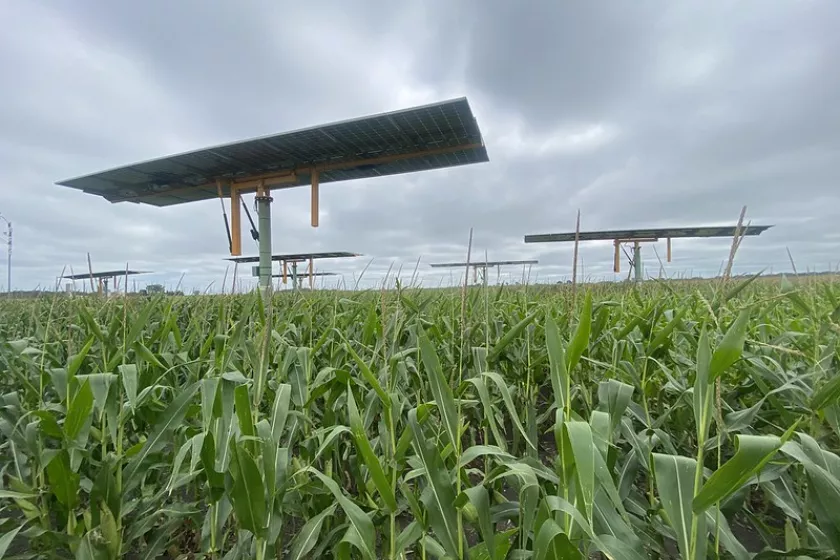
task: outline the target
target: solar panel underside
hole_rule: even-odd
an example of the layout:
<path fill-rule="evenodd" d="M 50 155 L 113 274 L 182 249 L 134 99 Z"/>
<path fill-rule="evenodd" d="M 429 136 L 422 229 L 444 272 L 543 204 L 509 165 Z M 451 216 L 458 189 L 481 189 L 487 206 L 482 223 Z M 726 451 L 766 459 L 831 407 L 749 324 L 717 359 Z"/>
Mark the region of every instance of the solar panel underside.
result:
<path fill-rule="evenodd" d="M 129 275 L 147 274 L 149 272 L 141 271 L 133 271 L 131 270 L 127 271 L 123 269 L 123 270 L 108 271 L 92 273 L 85 273 L 61 276 L 63 279 L 76 280 L 92 278 L 107 278 L 124 276 Z"/>
<path fill-rule="evenodd" d="M 311 259 L 322 259 L 345 258 L 357 257 L 362 255 L 349 252 L 322 252 L 318 253 L 279 254 L 272 255 L 272 261 L 301 262 Z M 259 262 L 259 256 L 248 256 L 246 257 L 232 257 L 227 260 L 239 263 L 254 263 Z"/>
<path fill-rule="evenodd" d="M 191 202 L 217 197 L 216 179 L 234 180 L 274 173 L 296 172 L 294 180 L 271 188 L 287 188 L 310 184 L 312 168 L 319 169 L 319 183 L 369 178 L 489 161 L 479 128 L 465 97 L 440 103 L 319 126 L 190 152 L 134 164 L 57 183 L 101 196 L 112 202 L 127 200 L 161 206 Z M 379 160 L 366 165 L 365 160 Z M 397 158 L 390 161 L 381 161 L 389 157 Z"/>
<path fill-rule="evenodd" d="M 600 240 L 613 240 L 618 239 L 625 240 L 663 238 L 689 238 L 734 237 L 736 226 L 727 226 L 721 227 L 711 226 L 709 227 L 679 228 L 659 228 L 639 230 L 620 230 L 585 232 L 579 232 L 579 240 L 583 241 Z M 568 233 L 525 235 L 525 243 L 558 242 L 569 242 L 575 240 L 575 232 L 566 232 Z M 743 235 L 752 236 L 758 235 L 773 226 L 745 226 Z"/>
<path fill-rule="evenodd" d="M 481 261 L 473 262 L 469 263 L 469 266 L 474 267 L 516 265 L 534 265 L 540 262 L 537 260 L 515 260 L 511 261 L 489 261 L 485 262 Z M 429 266 L 436 268 L 459 267 L 464 267 L 468 265 L 465 261 L 461 263 L 434 263 Z"/>
<path fill-rule="evenodd" d="M 333 272 L 314 272 L 310 276 L 317 277 L 324 277 L 337 276 L 340 274 Z M 299 272 L 298 275 L 300 277 L 309 277 L 310 275 L 308 272 Z M 283 278 L 284 274 L 273 274 L 272 277 L 275 278 Z M 284 277 L 290 277 L 292 274 L 288 273 Z"/>

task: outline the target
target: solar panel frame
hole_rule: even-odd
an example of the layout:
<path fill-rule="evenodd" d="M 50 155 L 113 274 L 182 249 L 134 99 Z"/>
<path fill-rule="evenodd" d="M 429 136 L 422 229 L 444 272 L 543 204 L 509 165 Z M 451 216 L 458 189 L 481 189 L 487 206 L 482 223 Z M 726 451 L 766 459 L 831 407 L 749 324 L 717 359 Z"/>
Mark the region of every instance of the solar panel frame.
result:
<path fill-rule="evenodd" d="M 92 278 L 109 278 L 130 275 L 149 274 L 149 271 L 135 271 L 122 269 L 124 270 L 107 271 L 91 273 L 86 273 L 67 275 L 62 276 L 61 279 L 76 280 L 80 280 Z"/>
<path fill-rule="evenodd" d="M 316 277 L 323 277 L 338 276 L 341 274 L 334 272 L 320 272 L 316 271 L 310 275 Z M 272 278 L 282 278 L 284 277 L 289 278 L 293 275 L 290 273 L 284 274 L 272 274 Z M 310 276 L 309 272 L 302 272 L 297 275 L 300 278 L 304 278 Z"/>
<path fill-rule="evenodd" d="M 342 258 L 350 258 L 363 256 L 361 254 L 346 252 L 320 252 L 318 253 L 306 253 L 278 254 L 272 255 L 272 261 L 299 262 L 304 262 L 310 260 Z M 259 262 L 259 256 L 251 256 L 243 257 L 230 257 L 225 259 L 237 263 L 255 263 Z"/>
<path fill-rule="evenodd" d="M 465 267 L 468 265 L 472 267 L 486 267 L 512 265 L 534 265 L 539 264 L 539 260 L 513 260 L 509 261 L 481 261 L 466 263 L 467 262 L 455 263 L 434 263 L 430 265 L 433 268 Z"/>
<path fill-rule="evenodd" d="M 736 226 L 703 226 L 701 227 L 675 228 L 656 228 L 632 230 L 613 230 L 582 232 L 578 234 L 579 241 L 606 240 L 634 240 L 668 238 L 674 239 L 679 238 L 693 238 L 734 237 L 736 230 Z M 576 235 L 574 231 L 564 233 L 526 235 L 524 239 L 525 243 L 564 242 L 574 242 Z M 744 236 L 754 236 L 759 235 L 773 226 L 769 225 L 751 225 L 742 227 Z"/>
<path fill-rule="evenodd" d="M 294 177 L 279 185 L 272 185 L 273 190 L 311 184 L 311 169 L 318 169 L 320 183 L 360 179 L 456 166 L 490 161 L 479 128 L 466 97 L 438 103 L 364 117 L 221 145 L 150 160 L 61 181 L 56 184 L 100 196 L 112 202 L 129 201 L 164 206 L 214 198 L 218 195 L 215 180 L 220 179 L 234 181 L 263 174 L 294 173 Z"/>

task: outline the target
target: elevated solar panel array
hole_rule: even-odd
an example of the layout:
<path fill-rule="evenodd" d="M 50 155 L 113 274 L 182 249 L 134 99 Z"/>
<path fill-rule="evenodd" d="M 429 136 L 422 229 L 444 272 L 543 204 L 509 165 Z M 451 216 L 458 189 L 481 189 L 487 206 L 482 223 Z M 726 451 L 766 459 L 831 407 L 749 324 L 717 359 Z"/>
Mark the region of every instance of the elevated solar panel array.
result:
<path fill-rule="evenodd" d="M 320 252 L 318 253 L 306 253 L 280 254 L 272 255 L 272 261 L 299 262 L 307 261 L 310 259 L 324 259 L 345 258 L 358 257 L 363 255 L 349 252 Z M 249 256 L 247 257 L 232 257 L 227 260 L 239 263 L 255 263 L 259 262 L 259 256 Z"/>
<path fill-rule="evenodd" d="M 237 180 L 269 174 L 295 173 L 293 179 L 273 188 L 287 188 L 310 184 L 312 169 L 319 169 L 319 183 L 384 176 L 489 161 L 478 125 L 465 97 L 454 100 L 243 141 L 147 161 L 59 182 L 58 184 L 101 196 L 112 202 L 129 201 L 165 206 L 213 198 L 218 195 L 216 179 Z"/>
<path fill-rule="evenodd" d="M 479 261 L 467 263 L 466 262 L 456 263 L 435 263 L 430 265 L 431 267 L 436 268 L 464 267 L 468 265 L 472 267 L 487 267 L 511 265 L 535 265 L 540 262 L 537 260 L 511 260 L 509 261 Z"/>
<path fill-rule="evenodd" d="M 148 274 L 150 272 L 144 271 L 124 270 L 107 271 L 91 273 L 85 273 L 68 275 L 62 276 L 63 279 L 74 280 L 79 280 L 93 278 L 103 278 L 122 277 L 128 275 Z"/>
<path fill-rule="evenodd" d="M 708 227 L 673 228 L 661 228 L 630 230 L 619 230 L 580 232 L 578 237 L 580 241 L 602 240 L 627 240 L 642 239 L 732 237 L 735 235 L 736 227 L 732 226 L 710 226 Z M 566 233 L 525 235 L 525 243 L 560 242 L 573 242 L 575 238 L 575 231 Z M 743 235 L 750 236 L 758 235 L 773 226 L 750 226 L 742 227 Z"/>

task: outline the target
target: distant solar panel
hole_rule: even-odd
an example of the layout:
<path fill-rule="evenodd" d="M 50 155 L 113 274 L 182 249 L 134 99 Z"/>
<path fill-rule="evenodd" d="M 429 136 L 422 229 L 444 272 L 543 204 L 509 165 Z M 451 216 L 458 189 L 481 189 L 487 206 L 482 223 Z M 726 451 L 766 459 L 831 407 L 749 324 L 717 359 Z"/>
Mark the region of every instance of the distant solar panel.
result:
<path fill-rule="evenodd" d="M 300 277 L 305 278 L 310 276 L 315 277 L 322 277 L 337 276 L 340 274 L 333 272 L 315 272 L 310 275 L 307 271 L 303 273 L 299 274 Z M 272 277 L 277 278 L 288 278 L 292 276 L 289 274 L 284 275 L 282 274 L 273 274 Z"/>
<path fill-rule="evenodd" d="M 345 258 L 358 257 L 363 255 L 349 252 L 322 252 L 318 253 L 275 254 L 271 256 L 273 261 L 300 262 L 306 261 L 312 259 L 322 259 Z M 238 263 L 254 263 L 259 262 L 259 256 L 250 256 L 246 257 L 233 257 L 226 259 Z"/>
<path fill-rule="evenodd" d="M 100 278 L 107 278 L 120 277 L 128 275 L 148 274 L 148 271 L 136 271 L 123 269 L 123 270 L 106 271 L 100 272 L 75 274 L 62 276 L 62 278 L 72 280 L 79 280 L 93 278 L 97 279 Z"/>
<path fill-rule="evenodd" d="M 512 260 L 510 261 L 477 261 L 468 263 L 464 262 L 458 263 L 435 263 L 430 265 L 431 267 L 436 268 L 464 267 L 468 264 L 472 267 L 482 267 L 487 266 L 487 267 L 511 265 L 535 265 L 540 262 L 537 260 Z"/>
<path fill-rule="evenodd" d="M 480 130 L 466 98 L 454 100 L 238 142 L 147 161 L 63 181 L 58 184 L 103 197 L 112 202 L 129 201 L 159 206 L 167 206 L 218 197 L 217 179 L 233 182 L 243 192 L 256 189 L 256 181 L 263 180 L 274 189 L 310 185 L 314 171 L 318 173 L 320 183 L 384 176 L 489 161 Z"/>
<path fill-rule="evenodd" d="M 604 240 L 622 240 L 672 238 L 699 238 L 722 237 L 734 237 L 736 226 L 706 226 L 707 227 L 671 228 L 660 228 L 633 230 L 616 230 L 579 232 L 579 241 Z M 525 235 L 525 243 L 562 242 L 573 242 L 575 238 L 575 231 L 565 233 Z M 744 227 L 743 234 L 747 236 L 756 236 L 769 229 L 772 225 L 762 226 L 749 225 Z"/>

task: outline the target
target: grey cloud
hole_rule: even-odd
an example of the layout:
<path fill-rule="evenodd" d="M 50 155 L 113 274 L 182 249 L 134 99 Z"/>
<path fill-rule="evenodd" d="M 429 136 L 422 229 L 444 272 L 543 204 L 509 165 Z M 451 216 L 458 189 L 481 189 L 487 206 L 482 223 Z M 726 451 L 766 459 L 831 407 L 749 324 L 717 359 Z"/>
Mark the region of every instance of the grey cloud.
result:
<path fill-rule="evenodd" d="M 524 245 L 523 234 L 573 230 L 576 209 L 581 208 L 583 230 L 732 223 L 745 203 L 753 223 L 775 223 L 776 228 L 743 244 L 735 271 L 789 270 L 788 249 L 800 269 L 824 269 L 839 262 L 837 160 L 840 150 L 840 75 L 835 71 L 840 39 L 834 29 L 840 6 L 829 0 L 793 3 L 743 2 L 523 3 L 366 0 L 349 9 L 342 3 L 325 1 L 224 3 L 154 1 L 138 4 L 61 0 L 54 2 L 4 3 L 0 9 L 7 31 L 0 39 L 0 71 L 16 85 L 5 89 L 0 111 L 0 212 L 15 223 L 15 288 L 52 285 L 64 266 L 85 267 L 89 251 L 97 268 L 146 268 L 157 273 L 139 281 L 179 282 L 202 289 L 231 275 L 218 201 L 163 209 L 107 202 L 53 185 L 56 180 L 174 152 L 467 94 L 482 127 L 492 162 L 487 164 L 322 187 L 321 228 L 310 228 L 306 189 L 275 191 L 273 245 L 277 252 L 344 250 L 363 252 L 364 258 L 319 264 L 319 269 L 341 271 L 345 284 L 354 283 L 365 267 L 363 286 L 374 287 L 388 274 L 411 278 L 419 256 L 421 279 L 433 285 L 450 282 L 450 274 L 431 271 L 428 262 L 464 259 L 469 229 L 474 228 L 473 259 L 540 258 L 530 277 L 555 282 L 571 275 L 572 245 Z M 667 274 L 716 274 L 729 251 L 729 240 L 680 240 Z M 589 242 L 580 247 L 586 277 L 612 279 L 612 246 Z M 644 248 L 647 272 L 658 275 L 659 264 L 653 248 Z M 249 270 L 237 270 L 240 287 L 250 286 Z M 500 279 L 517 282 L 522 271 L 509 270 Z M 245 253 L 257 251 L 245 232 Z"/>

